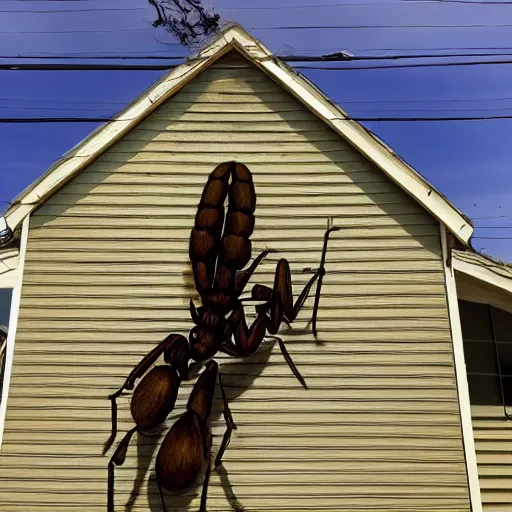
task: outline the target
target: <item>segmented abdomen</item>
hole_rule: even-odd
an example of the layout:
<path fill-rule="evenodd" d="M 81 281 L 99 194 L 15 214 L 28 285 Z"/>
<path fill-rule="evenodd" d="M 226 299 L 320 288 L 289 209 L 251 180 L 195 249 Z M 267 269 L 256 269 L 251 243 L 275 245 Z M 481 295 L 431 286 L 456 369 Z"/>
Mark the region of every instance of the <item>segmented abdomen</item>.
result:
<path fill-rule="evenodd" d="M 229 204 L 227 217 L 221 244 L 221 250 L 219 263 L 228 267 L 234 270 L 242 270 L 251 258 L 251 246 L 250 237 L 254 228 L 254 212 L 256 204 L 256 198 L 254 186 L 251 173 L 245 165 L 237 163 L 232 175 L 232 181 L 229 190 Z"/>
<path fill-rule="evenodd" d="M 219 165 L 212 171 L 204 188 L 195 219 L 195 224 L 190 237 L 189 256 L 192 263 L 196 288 L 202 297 L 211 290 L 215 268 L 215 264 L 219 250 L 219 244 L 224 222 L 224 203 L 228 193 L 229 185 L 229 179 L 235 165 L 233 161 Z"/>
<path fill-rule="evenodd" d="M 208 302 L 221 308 L 228 305 L 234 290 L 234 279 L 236 271 L 243 269 L 251 258 L 251 246 L 250 237 L 254 228 L 254 212 L 256 204 L 256 195 L 251 172 L 244 164 L 233 162 L 218 165 L 210 175 L 203 192 L 190 242 L 190 256 L 193 266 L 196 287 L 204 300 L 208 295 Z M 229 204 L 225 225 L 224 222 L 224 201 L 229 193 Z"/>

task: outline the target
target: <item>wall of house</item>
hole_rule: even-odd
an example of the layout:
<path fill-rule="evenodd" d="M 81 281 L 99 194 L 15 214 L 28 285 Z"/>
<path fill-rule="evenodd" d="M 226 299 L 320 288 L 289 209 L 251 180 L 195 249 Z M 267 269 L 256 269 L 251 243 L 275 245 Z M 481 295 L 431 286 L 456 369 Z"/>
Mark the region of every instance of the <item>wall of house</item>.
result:
<path fill-rule="evenodd" d="M 224 467 L 211 475 L 209 511 L 233 511 L 235 498 L 249 511 L 364 510 L 469 512 L 469 502 L 437 222 L 294 99 L 240 57 L 227 56 L 197 78 L 32 215 L 4 441 L 0 457 L 0 512 L 105 511 L 108 459 L 100 453 L 110 431 L 110 404 L 106 397 L 117 389 L 139 359 L 170 332 L 187 333 L 192 324 L 188 312 L 189 299 L 196 296 L 188 260 L 188 238 L 206 177 L 218 162 L 237 159 L 253 171 L 258 198 L 253 256 L 269 246 L 281 252 L 269 256 L 251 281 L 271 285 L 277 258 L 290 259 L 296 297 L 310 276 L 301 269 L 319 266 L 325 227 L 329 215 L 342 230 L 331 237 L 319 315 L 319 338 L 316 342 L 309 328 L 313 301 L 309 299 L 291 331 L 282 332 L 290 353 L 311 389 L 301 389 L 276 346 L 267 343 L 255 357 L 242 361 L 220 359 L 234 419 L 238 426 L 224 458 Z M 132 440 L 125 465 L 117 471 L 116 511 L 161 511 L 152 464 L 159 436 Z M 167 496 L 170 509 L 198 510 L 200 487 L 180 497 Z M 129 412 L 130 392 L 121 397 L 119 435 L 133 426 Z M 214 452 L 225 430 L 218 395 L 213 420 Z M 166 427 L 181 413 L 192 384 L 182 385 L 177 407 Z"/>

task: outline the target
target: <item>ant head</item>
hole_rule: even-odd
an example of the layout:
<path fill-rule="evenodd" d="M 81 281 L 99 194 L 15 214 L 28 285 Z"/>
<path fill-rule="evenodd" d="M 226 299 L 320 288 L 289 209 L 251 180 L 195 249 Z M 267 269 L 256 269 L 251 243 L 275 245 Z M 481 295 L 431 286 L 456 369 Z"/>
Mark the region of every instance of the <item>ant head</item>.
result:
<path fill-rule="evenodd" d="M 204 361 L 212 357 L 218 351 L 218 341 L 219 337 L 214 329 L 206 325 L 200 325 L 191 330 L 189 338 L 192 359 L 198 362 Z"/>

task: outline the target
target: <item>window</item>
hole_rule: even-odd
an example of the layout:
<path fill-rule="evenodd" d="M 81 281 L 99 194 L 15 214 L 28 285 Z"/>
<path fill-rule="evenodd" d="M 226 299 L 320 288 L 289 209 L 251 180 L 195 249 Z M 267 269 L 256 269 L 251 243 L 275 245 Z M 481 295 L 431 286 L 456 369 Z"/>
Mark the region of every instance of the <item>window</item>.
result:
<path fill-rule="evenodd" d="M 460 300 L 459 307 L 464 345 L 465 358 L 471 405 L 499 405 L 504 407 L 505 415 L 512 420 L 512 416 L 508 417 L 512 407 L 512 314 L 485 304 L 481 304 Z"/>
<path fill-rule="evenodd" d="M 7 338 L 12 297 L 12 289 L 8 288 L 0 288 L 0 401 L 2 396 L 3 384 L 3 378 L 5 366 L 5 361 Z"/>

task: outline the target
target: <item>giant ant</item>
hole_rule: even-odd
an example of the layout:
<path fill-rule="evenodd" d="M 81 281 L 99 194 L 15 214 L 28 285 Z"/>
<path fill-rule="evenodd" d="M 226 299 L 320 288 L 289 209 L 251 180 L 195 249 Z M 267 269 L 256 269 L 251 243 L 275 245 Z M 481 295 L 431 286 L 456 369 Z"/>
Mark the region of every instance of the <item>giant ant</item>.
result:
<path fill-rule="evenodd" d="M 277 265 L 273 288 L 257 284 L 252 288 L 251 300 L 262 302 L 256 308 L 257 317 L 249 328 L 246 322 L 243 301 L 240 297 L 253 273 L 271 250 L 265 250 L 243 271 L 251 256 L 251 235 L 253 231 L 256 196 L 251 171 L 242 163 L 228 162 L 219 165 L 212 171 L 204 188 L 190 238 L 189 253 L 196 288 L 201 298 L 202 306 L 198 308 L 190 300 L 190 313 L 195 326 L 190 332 L 189 339 L 177 334 L 171 334 L 144 357 L 132 371 L 121 388 L 109 397 L 112 404 L 112 434 L 105 446 L 105 451 L 112 445 L 117 433 L 117 399 L 124 390 L 133 390 L 137 379 L 142 378 L 135 389 L 131 401 L 131 413 L 136 426 L 127 433 L 116 449 L 108 465 L 108 512 L 114 512 L 114 468 L 123 464 L 131 438 L 135 432 L 142 435 L 162 424 L 173 409 L 181 381 L 189 379 L 189 363 L 191 359 L 197 364 L 205 363 L 205 369 L 196 381 L 187 404 L 186 411 L 174 424 L 163 441 L 157 456 L 155 471 L 163 509 L 167 511 L 162 490 L 182 492 L 192 485 L 206 461 L 208 461 L 202 490 L 200 512 L 206 512 L 206 502 L 210 471 L 211 432 L 208 425 L 217 378 L 221 391 L 226 430 L 215 461 L 215 468 L 219 465 L 236 426 L 232 418 L 217 362 L 210 359 L 219 351 L 234 357 L 249 357 L 258 350 L 267 332 L 272 335 L 277 334 L 282 323 L 289 324 L 294 321 L 305 302 L 315 281 L 324 275 L 325 256 L 329 234 L 336 229 L 330 222 L 325 234 L 323 252 L 320 268 L 316 270 L 294 303 L 293 299 L 290 267 L 287 259 L 280 259 Z M 294 374 L 307 390 L 306 383 L 295 366 L 281 338 L 275 336 L 284 357 Z M 162 354 L 167 365 L 159 365 L 148 371 Z M 320 289 L 317 285 L 316 310 L 320 295 Z M 316 311 L 313 317 L 313 327 L 316 334 Z M 224 205 L 227 196 L 229 200 L 226 216 Z"/>

